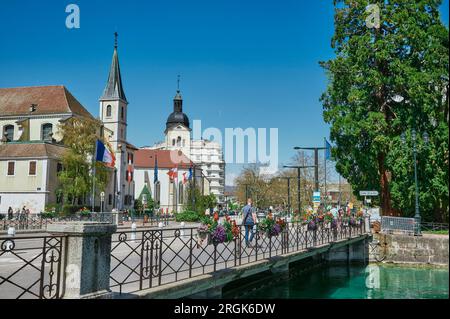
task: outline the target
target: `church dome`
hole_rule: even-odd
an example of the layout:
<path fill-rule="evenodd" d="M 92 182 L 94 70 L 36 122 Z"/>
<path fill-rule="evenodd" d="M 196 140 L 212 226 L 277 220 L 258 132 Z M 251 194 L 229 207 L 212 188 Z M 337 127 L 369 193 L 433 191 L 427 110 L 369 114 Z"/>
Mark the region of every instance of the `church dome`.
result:
<path fill-rule="evenodd" d="M 168 129 L 171 127 L 181 124 L 187 127 L 188 129 L 190 126 L 189 119 L 187 115 L 186 114 L 182 112 L 178 112 L 174 111 L 174 112 L 170 114 L 167 120 L 166 124 L 166 128 Z"/>

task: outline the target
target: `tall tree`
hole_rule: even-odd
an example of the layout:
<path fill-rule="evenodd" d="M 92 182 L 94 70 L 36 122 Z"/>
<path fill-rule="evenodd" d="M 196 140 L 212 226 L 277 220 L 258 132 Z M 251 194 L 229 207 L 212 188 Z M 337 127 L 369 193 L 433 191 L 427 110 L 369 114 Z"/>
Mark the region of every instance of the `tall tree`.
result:
<path fill-rule="evenodd" d="M 91 195 L 92 189 L 92 178 L 93 164 L 92 160 L 96 141 L 99 137 L 101 123 L 94 119 L 73 117 L 61 123 L 59 130 L 63 137 L 62 143 L 68 147 L 68 151 L 62 158 L 63 169 L 58 176 L 60 182 L 60 186 L 58 192 L 63 195 L 64 204 L 76 205 L 79 199 L 83 201 Z M 108 178 L 109 169 L 100 163 L 96 162 L 96 172 L 95 177 L 96 189 L 100 190 L 104 189 Z"/>
<path fill-rule="evenodd" d="M 406 146 L 400 141 L 402 131 L 410 138 L 413 127 L 417 132 L 419 181 L 420 189 L 420 205 L 427 218 L 448 219 L 448 55 L 449 51 L 448 30 L 441 22 L 438 9 L 442 1 L 436 0 L 373 0 L 368 8 L 366 0 L 335 0 L 335 33 L 331 43 L 337 57 L 321 64 L 328 73 L 330 84 L 321 99 L 323 104 L 325 121 L 331 124 L 331 139 L 337 144 L 332 153 L 337 161 L 335 169 L 352 184 L 355 193 L 364 188 L 380 190 L 382 214 L 403 214 L 409 216 L 414 215 L 414 182 L 411 138 Z M 422 135 L 425 131 L 430 135 L 430 143 L 425 147 Z"/>

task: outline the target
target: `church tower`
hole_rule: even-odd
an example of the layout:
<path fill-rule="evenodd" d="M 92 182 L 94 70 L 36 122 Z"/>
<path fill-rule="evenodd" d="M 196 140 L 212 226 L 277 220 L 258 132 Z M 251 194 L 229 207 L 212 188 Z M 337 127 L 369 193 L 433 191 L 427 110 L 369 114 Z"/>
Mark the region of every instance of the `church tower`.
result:
<path fill-rule="evenodd" d="M 187 115 L 183 111 L 183 100 L 179 88 L 179 78 L 178 80 L 178 89 L 173 101 L 173 112 L 169 116 L 166 123 L 166 128 L 165 133 L 167 149 L 172 150 L 181 150 L 187 157 L 191 157 L 191 132 L 189 119 Z"/>
<path fill-rule="evenodd" d="M 114 50 L 108 78 L 106 85 L 100 100 L 100 118 L 104 125 L 104 130 L 105 138 L 109 141 L 116 158 L 114 182 L 112 186 L 113 190 L 110 190 L 114 197 L 112 206 L 116 208 L 123 209 L 127 194 L 126 183 L 126 174 L 128 157 L 127 148 L 127 112 L 128 102 L 125 95 L 122 82 L 118 56 L 117 49 L 117 39 L 118 35 L 116 31 L 115 38 Z"/>

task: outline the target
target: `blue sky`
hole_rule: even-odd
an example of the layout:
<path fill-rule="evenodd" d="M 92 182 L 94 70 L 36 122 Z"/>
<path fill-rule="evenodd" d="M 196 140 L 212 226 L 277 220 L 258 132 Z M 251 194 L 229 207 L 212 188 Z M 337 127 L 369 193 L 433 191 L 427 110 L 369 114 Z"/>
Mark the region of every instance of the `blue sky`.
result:
<path fill-rule="evenodd" d="M 296 145 L 307 146 L 323 145 L 323 138 L 328 137 L 329 129 L 322 119 L 322 109 L 319 98 L 326 86 L 327 78 L 317 62 L 334 57 L 329 43 L 333 33 L 333 8 L 331 0 L 312 1 L 290 0 L 283 1 L 241 0 L 192 0 L 110 1 L 88 0 L 54 1 L 17 0 L 0 2 L 0 87 L 7 87 L 63 84 L 93 115 L 98 116 L 98 99 L 105 85 L 113 49 L 113 32 L 119 32 L 119 55 L 125 92 L 129 101 L 128 138 L 136 146 L 150 145 L 163 139 L 164 124 L 172 108 L 172 99 L 175 93 L 177 75 L 181 74 L 181 88 L 184 100 L 184 110 L 192 120 L 201 118 L 203 127 L 279 128 L 279 158 L 281 163 L 288 163 L 294 154 L 292 147 Z M 81 13 L 81 29 L 66 29 L 66 6 L 71 3 L 79 5 Z M 442 5 L 443 21 L 448 25 L 448 0 Z M 237 173 L 237 167 L 229 166 L 228 172 L 229 177 Z"/>

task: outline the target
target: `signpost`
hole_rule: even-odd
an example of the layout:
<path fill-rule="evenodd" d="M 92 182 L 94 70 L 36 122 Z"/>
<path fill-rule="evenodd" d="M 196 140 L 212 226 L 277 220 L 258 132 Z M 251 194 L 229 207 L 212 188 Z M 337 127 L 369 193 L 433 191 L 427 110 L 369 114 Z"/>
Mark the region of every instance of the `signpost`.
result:
<path fill-rule="evenodd" d="M 379 192 L 377 191 L 361 191 L 359 192 L 360 196 L 364 196 L 364 205 L 366 206 L 368 205 L 367 204 L 371 203 L 371 199 L 367 199 L 367 197 L 375 197 L 379 195 Z M 367 212 L 367 207 L 366 208 L 366 214 Z"/>
<path fill-rule="evenodd" d="M 321 196 L 321 195 L 320 191 L 316 191 L 314 192 L 313 193 L 313 203 L 314 209 L 316 209 L 320 206 Z"/>

